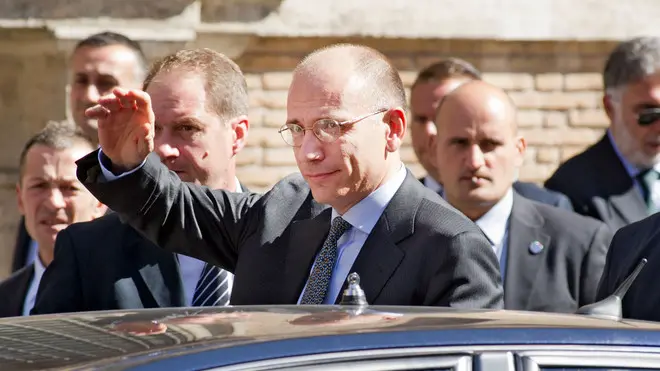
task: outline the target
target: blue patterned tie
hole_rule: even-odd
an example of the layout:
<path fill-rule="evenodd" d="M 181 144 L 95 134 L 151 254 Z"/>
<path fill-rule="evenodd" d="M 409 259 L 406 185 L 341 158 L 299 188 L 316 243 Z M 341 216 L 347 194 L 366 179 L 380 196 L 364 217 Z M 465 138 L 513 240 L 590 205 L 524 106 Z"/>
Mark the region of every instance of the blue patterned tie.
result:
<path fill-rule="evenodd" d="M 301 299 L 301 304 L 323 304 L 331 281 L 333 269 L 337 258 L 337 243 L 339 238 L 352 226 L 341 217 L 336 217 L 333 221 L 328 235 L 321 249 L 316 258 L 314 266 L 308 280 L 307 285 Z"/>
<path fill-rule="evenodd" d="M 206 263 L 196 287 L 192 303 L 193 306 L 225 306 L 229 304 L 230 295 L 229 294 L 229 273 L 226 271 L 208 263 Z"/>

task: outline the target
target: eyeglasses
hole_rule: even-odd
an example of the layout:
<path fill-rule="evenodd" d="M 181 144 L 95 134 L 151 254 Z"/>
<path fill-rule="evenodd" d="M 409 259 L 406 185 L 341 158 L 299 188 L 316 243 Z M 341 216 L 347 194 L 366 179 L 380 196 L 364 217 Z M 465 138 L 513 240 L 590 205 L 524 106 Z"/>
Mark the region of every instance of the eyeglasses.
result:
<path fill-rule="evenodd" d="M 648 126 L 660 120 L 660 107 L 651 107 L 653 108 L 648 108 L 641 110 L 638 114 L 637 122 L 639 126 Z"/>
<path fill-rule="evenodd" d="M 318 139 L 322 142 L 331 143 L 338 139 L 342 132 L 342 127 L 348 125 L 354 124 L 367 118 L 386 111 L 388 110 L 384 108 L 375 112 L 360 116 L 351 120 L 340 122 L 333 119 L 321 119 L 315 122 L 311 129 L 305 129 L 300 124 L 289 123 L 280 128 L 278 132 L 279 132 L 286 143 L 292 146 L 297 147 L 301 146 L 306 131 L 311 130 Z"/>

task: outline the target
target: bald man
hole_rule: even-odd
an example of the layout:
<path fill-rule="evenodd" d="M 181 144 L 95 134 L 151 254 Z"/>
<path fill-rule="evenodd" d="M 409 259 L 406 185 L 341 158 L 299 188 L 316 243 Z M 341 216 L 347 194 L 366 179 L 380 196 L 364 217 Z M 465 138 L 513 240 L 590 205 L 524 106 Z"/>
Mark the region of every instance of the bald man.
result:
<path fill-rule="evenodd" d="M 435 121 L 437 132 L 435 146 L 435 159 L 442 170 L 441 177 L 447 201 L 475 222 L 485 233 L 499 261 L 504 283 L 505 309 L 553 312 L 574 312 L 580 306 L 594 302 L 598 284 L 605 262 L 606 251 L 613 234 L 603 222 L 521 197 L 512 187 L 517 169 L 522 165 L 526 144 L 524 138 L 517 133 L 516 108 L 504 91 L 482 81 L 474 81 L 463 85 L 447 95 L 436 111 Z"/>
<path fill-rule="evenodd" d="M 94 152 L 79 162 L 79 176 L 84 185 L 104 203 L 162 248 L 211 262 L 235 274 L 231 303 L 235 305 L 260 304 L 334 304 L 340 302 L 348 273 L 360 274 L 362 287 L 370 304 L 395 305 L 447 306 L 461 308 L 501 308 L 503 295 L 497 260 L 488 242 L 477 226 L 418 181 L 403 165 L 399 152 L 407 126 L 404 88 L 396 70 L 385 57 L 373 49 L 352 45 L 335 45 L 312 53 L 295 69 L 287 100 L 287 121 L 279 130 L 285 143 L 291 146 L 301 175 L 292 175 L 279 182 L 265 195 L 229 193 L 182 182 L 151 154 L 154 118 L 148 93 L 116 89 L 114 95 L 102 98 L 87 114 L 99 119 L 100 152 Z"/>

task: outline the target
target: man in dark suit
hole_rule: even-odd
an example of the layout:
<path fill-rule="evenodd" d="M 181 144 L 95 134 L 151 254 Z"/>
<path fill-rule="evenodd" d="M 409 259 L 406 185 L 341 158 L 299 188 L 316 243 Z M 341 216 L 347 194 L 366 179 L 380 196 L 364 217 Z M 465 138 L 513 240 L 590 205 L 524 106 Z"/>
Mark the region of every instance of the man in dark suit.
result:
<path fill-rule="evenodd" d="M 482 81 L 473 81 L 462 85 L 445 97 L 435 117 L 437 136 L 435 153 L 447 201 L 471 219 L 484 231 L 499 259 L 504 282 L 504 301 L 506 309 L 573 313 L 581 306 L 594 302 L 597 287 L 605 262 L 606 251 L 613 234 L 604 223 L 564 210 L 527 199 L 519 195 L 512 187 L 514 175 L 522 163 L 526 146 L 523 138 L 517 134 L 516 109 L 504 91 Z"/>
<path fill-rule="evenodd" d="M 231 304 L 331 304 L 339 301 L 348 273 L 357 272 L 368 301 L 374 304 L 447 306 L 467 308 L 501 308 L 502 292 L 496 258 L 484 236 L 476 226 L 416 180 L 401 162 L 399 150 L 406 129 L 405 92 L 398 73 L 384 56 L 370 48 L 352 45 L 336 45 L 314 52 L 303 60 L 294 71 L 287 102 L 288 121 L 279 131 L 286 143 L 291 145 L 301 173 L 286 177 L 264 195 L 230 193 L 182 183 L 150 154 L 153 117 L 151 103 L 157 108 L 159 98 L 143 92 L 118 89 L 86 113 L 99 119 L 100 150 L 79 161 L 79 176 L 90 190 L 106 201 L 113 210 L 163 248 L 191 255 L 217 264 L 236 274 Z"/>
<path fill-rule="evenodd" d="M 139 44 L 123 35 L 112 32 L 103 32 L 89 36 L 82 40 L 75 46 L 68 63 L 69 89 L 69 110 L 71 114 L 71 119 L 93 142 L 97 144 L 96 121 L 88 119 L 84 113 L 86 109 L 97 103 L 99 97 L 110 92 L 114 88 L 118 86 L 129 88 L 139 88 L 145 76 L 147 60 Z M 12 272 L 32 263 L 36 255 L 36 245 L 28 233 L 22 218 L 19 224 L 12 264 Z"/>
<path fill-rule="evenodd" d="M 45 268 L 52 262 L 56 234 L 70 224 L 90 220 L 102 215 L 105 211 L 106 207 L 98 202 L 80 183 L 75 177 L 76 167 L 74 162 L 96 146 L 68 123 L 51 122 L 40 132 L 28 140 L 20 156 L 19 165 L 19 181 L 16 187 L 19 209 L 24 216 L 27 229 L 37 242 L 38 254 L 34 262 L 20 269 L 0 284 L 0 317 L 28 315 L 33 306 L 38 286 Z"/>
<path fill-rule="evenodd" d="M 604 70 L 604 94 L 603 103 L 611 125 L 601 140 L 561 165 L 545 183 L 547 188 L 559 191 L 569 196 L 577 212 L 602 220 L 615 231 L 621 227 L 644 218 L 656 212 L 660 206 L 659 180 L 660 158 L 660 96 L 657 92 L 660 87 L 660 79 L 657 73 L 660 66 L 660 37 L 643 37 L 626 41 L 617 46 L 609 57 Z"/>
<path fill-rule="evenodd" d="M 442 187 L 439 182 L 440 176 L 436 162 L 431 154 L 431 150 L 436 134 L 436 130 L 433 120 L 437 106 L 444 96 L 465 82 L 476 80 L 481 80 L 481 72 L 467 61 L 456 58 L 450 58 L 435 63 L 423 69 L 418 75 L 411 88 L 410 108 L 412 116 L 410 130 L 412 137 L 412 145 L 418 160 L 428 174 L 420 179 L 423 184 L 442 195 Z M 573 210 L 570 200 L 563 194 L 542 188 L 533 183 L 516 181 L 513 188 L 523 197 L 569 210 Z"/>
<path fill-rule="evenodd" d="M 597 300 L 601 300 L 614 293 L 623 282 L 633 271 L 642 259 L 646 258 L 648 261 L 623 298 L 622 305 L 622 313 L 624 318 L 652 321 L 660 321 L 660 296 L 657 289 L 658 273 L 660 266 L 660 235 L 658 231 L 660 227 L 660 214 L 656 214 L 621 228 L 616 233 L 609 248 L 606 263 L 597 294 Z"/>
<path fill-rule="evenodd" d="M 61 232 L 57 240 L 54 260 L 44 274 L 33 314 L 99 310 L 189 306 L 227 305 L 229 301 L 233 277 L 227 272 L 184 255 L 173 254 L 157 247 L 114 214 L 90 222 L 73 225 Z M 162 162 L 184 181 L 235 192 L 244 190 L 236 179 L 236 156 L 244 146 L 248 131 L 248 99 L 246 81 L 237 65 L 222 55 L 206 49 L 181 51 L 165 58 L 150 70 L 143 88 L 158 101 L 153 105 L 157 122 L 154 141 L 155 150 Z M 217 288 L 217 298 L 205 300 L 201 299 L 206 286 Z M 207 281 L 213 273 L 220 276 L 212 283 Z M 212 267 L 215 271 L 207 274 Z"/>

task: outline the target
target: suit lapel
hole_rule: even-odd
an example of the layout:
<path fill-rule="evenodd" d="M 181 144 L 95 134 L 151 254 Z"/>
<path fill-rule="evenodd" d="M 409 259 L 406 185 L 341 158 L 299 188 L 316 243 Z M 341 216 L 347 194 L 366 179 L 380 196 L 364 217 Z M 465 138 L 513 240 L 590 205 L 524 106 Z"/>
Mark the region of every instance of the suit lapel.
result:
<path fill-rule="evenodd" d="M 534 209 L 534 204 L 514 192 L 513 208 L 510 221 L 507 251 L 506 270 L 504 283 L 505 303 L 505 308 L 516 308 L 523 309 L 527 307 L 530 298 L 533 293 L 540 266 L 546 258 L 551 240 L 550 236 L 542 231 L 543 223 L 543 217 Z M 538 242 L 544 247 L 540 252 L 535 254 L 530 249 L 530 245 L 534 242 Z"/>
<path fill-rule="evenodd" d="M 373 304 L 377 301 L 383 289 L 398 267 L 405 255 L 404 251 L 396 244 L 411 235 L 414 229 L 415 212 L 423 194 L 430 191 L 408 172 L 404 181 L 387 206 L 362 247 L 350 272 L 356 272 L 361 276 L 360 285 L 364 291 L 368 302 Z M 348 284 L 345 282 L 337 298 L 336 303 L 340 302 L 343 291 Z"/>
<path fill-rule="evenodd" d="M 180 307 L 185 305 L 183 286 L 178 263 L 174 254 L 165 251 L 153 245 L 129 226 L 126 226 L 123 245 L 133 257 L 129 260 L 133 267 L 132 271 L 139 271 L 139 277 L 134 277 L 137 290 L 137 297 L 125 297 L 121 300 L 135 303 L 123 303 L 131 307 L 143 307 L 145 303 L 153 300 L 159 307 Z"/>
<path fill-rule="evenodd" d="M 609 199 L 610 204 L 615 211 L 629 224 L 644 218 L 647 216 L 646 206 L 641 195 L 620 159 L 617 155 L 611 142 L 606 134 L 596 146 L 595 150 L 598 154 L 599 162 L 596 170 L 599 178 L 598 186 L 609 188 L 607 193 L 611 195 Z"/>
<path fill-rule="evenodd" d="M 326 209 L 311 219 L 294 220 L 291 224 L 289 238 L 289 245 L 285 262 L 285 281 L 282 288 L 284 302 L 290 304 L 297 303 L 300 295 L 305 284 L 315 257 L 321 247 L 326 236 L 329 232 L 332 209 L 327 207 Z"/>
<path fill-rule="evenodd" d="M 631 181 L 630 188 L 624 193 L 611 195 L 610 202 L 613 208 L 617 210 L 624 220 L 629 224 L 644 218 L 647 216 L 647 211 L 640 193 Z"/>
<path fill-rule="evenodd" d="M 25 302 L 32 280 L 34 276 L 34 264 L 31 264 L 24 267 L 16 273 L 17 275 L 15 290 L 13 290 L 13 299 L 9 299 L 9 303 L 13 303 L 10 309 L 11 316 L 22 316 Z"/>

